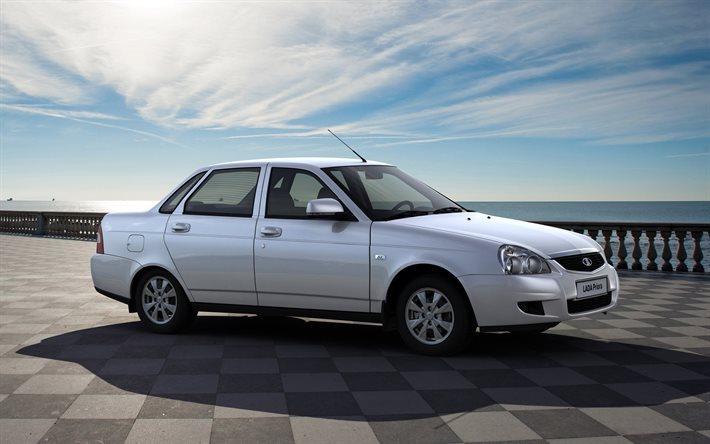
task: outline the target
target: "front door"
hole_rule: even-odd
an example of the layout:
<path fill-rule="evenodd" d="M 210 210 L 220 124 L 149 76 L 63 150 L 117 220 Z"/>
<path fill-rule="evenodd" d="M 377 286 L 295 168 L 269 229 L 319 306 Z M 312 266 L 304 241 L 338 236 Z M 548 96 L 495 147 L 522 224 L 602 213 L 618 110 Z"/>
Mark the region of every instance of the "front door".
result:
<path fill-rule="evenodd" d="M 270 173 L 264 214 L 259 215 L 254 243 L 256 287 L 260 306 L 363 312 L 369 312 L 369 263 L 370 221 L 358 221 L 353 215 L 347 220 L 315 218 L 306 216 L 306 206 L 309 200 L 327 197 L 336 197 L 320 178 L 310 171 L 290 168 L 270 168 Z"/>
<path fill-rule="evenodd" d="M 198 188 L 170 218 L 165 233 L 165 242 L 178 271 L 196 302 L 245 305 L 257 305 L 254 277 L 253 256 L 253 243 L 256 218 L 254 207 L 259 188 L 260 167 L 214 170 Z"/>

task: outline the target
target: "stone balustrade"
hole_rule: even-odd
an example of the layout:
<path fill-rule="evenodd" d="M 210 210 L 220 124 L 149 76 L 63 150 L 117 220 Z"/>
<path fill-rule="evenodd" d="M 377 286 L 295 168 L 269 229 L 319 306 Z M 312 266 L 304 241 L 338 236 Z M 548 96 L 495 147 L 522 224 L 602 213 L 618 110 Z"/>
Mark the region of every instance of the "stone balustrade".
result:
<path fill-rule="evenodd" d="M 710 224 L 646 223 L 586 222 L 574 222 L 542 221 L 537 223 L 567 229 L 589 236 L 601 244 L 608 262 L 620 270 L 633 270 L 670 271 L 685 272 L 689 271 L 688 258 L 688 243 L 692 244 L 692 254 L 690 258 L 694 262 L 690 268 L 694 272 L 704 272 L 703 258 L 709 253 L 702 250 L 710 248 Z M 658 265 L 659 251 L 662 264 Z M 629 257 L 628 247 L 631 247 L 631 256 Z"/>
<path fill-rule="evenodd" d="M 105 213 L 46 212 L 32 212 L 0 211 L 0 232 L 78 239 L 95 240 L 98 227 Z"/>
<path fill-rule="evenodd" d="M 575 222 L 539 221 L 538 223 L 569 230 L 588 235 L 602 245 L 608 262 L 620 270 L 640 270 L 688 272 L 705 272 L 706 268 L 703 264 L 703 258 L 710 254 L 710 224 L 619 223 L 615 222 Z M 0 232 L 91 240 L 95 240 L 99 224 L 105 213 L 33 212 L 0 211 Z M 685 264 L 688 259 L 692 260 L 692 265 Z M 687 255 L 692 247 L 692 255 Z M 659 265 L 659 249 L 661 265 Z"/>

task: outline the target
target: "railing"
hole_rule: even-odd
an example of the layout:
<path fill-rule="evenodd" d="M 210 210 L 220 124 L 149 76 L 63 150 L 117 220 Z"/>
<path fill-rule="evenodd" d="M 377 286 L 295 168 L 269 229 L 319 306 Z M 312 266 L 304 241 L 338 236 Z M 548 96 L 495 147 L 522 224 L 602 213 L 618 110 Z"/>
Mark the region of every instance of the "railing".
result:
<path fill-rule="evenodd" d="M 704 265 L 704 258 L 710 255 L 710 224 L 617 223 L 613 222 L 571 222 L 543 221 L 538 223 L 570 230 L 587 235 L 601 243 L 608 262 L 620 270 L 654 270 L 684 272 L 705 272 L 710 266 Z M 95 240 L 98 227 L 105 213 L 35 212 L 0 211 L 0 232 L 4 232 L 55 237 Z M 685 263 L 690 258 L 693 262 L 691 266 Z M 659 268 L 658 259 L 662 261 Z M 691 249 L 693 254 L 687 255 Z"/>
<path fill-rule="evenodd" d="M 98 227 L 105 213 L 44 212 L 30 212 L 0 211 L 0 232 L 4 232 L 43 236 L 91 240 L 95 240 Z"/>
<path fill-rule="evenodd" d="M 542 222 L 538 223 L 570 230 L 587 235 L 596 240 L 604 247 L 604 253 L 608 262 L 620 270 L 659 270 L 658 258 L 660 249 L 661 271 L 669 271 L 688 272 L 690 267 L 685 263 L 688 258 L 688 252 L 692 244 L 692 272 L 705 272 L 703 260 L 705 256 L 702 250 L 710 248 L 710 224 L 688 224 L 588 222 Z"/>

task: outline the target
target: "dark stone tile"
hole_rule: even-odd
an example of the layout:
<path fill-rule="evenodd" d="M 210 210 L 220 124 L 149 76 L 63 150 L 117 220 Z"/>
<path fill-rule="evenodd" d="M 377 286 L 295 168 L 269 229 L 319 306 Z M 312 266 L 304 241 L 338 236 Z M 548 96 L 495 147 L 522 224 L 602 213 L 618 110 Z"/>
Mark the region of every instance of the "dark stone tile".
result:
<path fill-rule="evenodd" d="M 651 407 L 656 411 L 694 430 L 710 430 L 710 405 L 703 402 L 698 402 L 694 403 L 672 403 Z"/>
<path fill-rule="evenodd" d="M 289 414 L 292 416 L 362 416 L 362 412 L 352 394 L 348 392 L 312 392 L 310 393 L 286 393 L 286 398 Z"/>
<path fill-rule="evenodd" d="M 409 444 L 428 443 L 445 443 L 460 442 L 460 438 L 443 421 L 440 417 L 433 417 L 429 416 L 419 417 L 414 417 L 410 416 L 383 416 L 368 417 L 367 419 L 377 438 L 381 444 L 397 443 L 401 443 L 405 442 Z"/>
<path fill-rule="evenodd" d="M 628 351 L 617 351 L 597 352 L 597 354 L 608 360 L 621 365 L 650 364 L 663 363 L 665 362 L 642 352 L 630 350 Z"/>
<path fill-rule="evenodd" d="M 481 388 L 504 387 L 536 386 L 536 384 L 530 380 L 514 370 L 500 369 L 492 369 L 488 370 L 473 370 L 459 371 L 464 376 L 477 387 Z"/>
<path fill-rule="evenodd" d="M 451 367 L 446 362 L 439 358 L 426 356 L 391 356 L 387 358 L 393 366 L 399 371 L 419 371 L 442 370 L 451 370 Z"/>
<path fill-rule="evenodd" d="M 593 385 L 561 386 L 547 387 L 545 388 L 574 407 L 580 408 L 587 407 L 609 407 L 636 406 L 638 404 L 632 400 L 600 384 Z"/>
<path fill-rule="evenodd" d="M 283 391 L 282 380 L 280 374 L 223 374 L 219 376 L 218 392 L 223 393 L 237 393 L 272 392 L 279 392 Z"/>
<path fill-rule="evenodd" d="M 162 374 L 216 374 L 220 372 L 221 364 L 221 359 L 166 359 L 160 372 Z"/>
<path fill-rule="evenodd" d="M 418 392 L 437 414 L 444 414 L 479 411 L 500 411 L 505 410 L 487 395 L 481 391 L 476 389 L 449 389 L 445 390 L 423 390 Z"/>
<path fill-rule="evenodd" d="M 680 363 L 678 364 L 690 370 L 703 375 L 710 377 L 710 360 L 708 361 L 698 362 L 694 362 Z"/>
<path fill-rule="evenodd" d="M 710 402 L 710 379 L 703 379 L 701 380 L 671 381 L 665 383 L 689 395 L 697 397 L 707 402 Z"/>
<path fill-rule="evenodd" d="M 326 345 L 326 348 L 330 356 L 335 357 L 348 357 L 365 356 L 369 357 L 376 356 L 382 356 L 381 351 L 375 347 L 361 346 L 340 344 L 338 345 Z"/>
<path fill-rule="evenodd" d="M 128 435 L 133 425 L 134 420 L 94 419 L 60 419 L 49 429 L 40 442 L 47 443 L 58 443 L 62 444 L 69 443 L 123 443 Z"/>
<path fill-rule="evenodd" d="M 515 356 L 501 356 L 497 358 L 499 360 L 508 366 L 513 369 L 522 368 L 538 368 L 559 367 L 559 363 L 545 357 L 537 355 L 519 355 Z"/>
<path fill-rule="evenodd" d="M 212 427 L 210 443 L 236 442 L 251 443 L 258 443 L 287 444 L 294 443 L 293 434 L 290 423 L 289 418 L 240 418 L 236 419 L 214 419 Z"/>
<path fill-rule="evenodd" d="M 216 394 L 185 394 L 183 395 L 169 395 L 169 397 L 155 396 L 147 396 L 137 417 L 141 418 L 212 418 L 214 414 L 214 405 L 216 401 Z"/>
<path fill-rule="evenodd" d="M 647 382 L 652 380 L 647 377 L 622 366 L 588 366 L 586 367 L 573 367 L 573 370 L 581 374 L 602 384 L 635 382 Z"/>
<path fill-rule="evenodd" d="M 626 435 L 625 438 L 626 438 L 634 443 L 643 444 L 666 444 L 670 443 L 677 444 L 693 444 L 710 443 L 710 438 L 707 437 L 696 432 L 674 432 L 670 433 L 653 434 L 635 435 Z"/>
<path fill-rule="evenodd" d="M 224 345 L 223 356 L 225 358 L 247 358 L 270 357 L 276 357 L 274 346 L 266 346 L 258 345 L 254 346 L 248 345 Z"/>
<path fill-rule="evenodd" d="M 32 375 L 28 374 L 12 375 L 4 374 L 0 376 L 0 394 L 10 394 L 14 392 L 17 388 L 30 378 Z"/>
<path fill-rule="evenodd" d="M 127 336 L 119 334 L 84 334 L 75 344 L 84 345 L 119 345 L 123 344 L 127 340 Z"/>
<path fill-rule="evenodd" d="M 157 376 L 153 375 L 106 375 L 94 378 L 83 392 L 83 394 L 123 394 L 127 393 L 144 394 L 149 394 L 156 380 Z"/>
<path fill-rule="evenodd" d="M 63 414 L 76 398 L 76 395 L 44 395 L 22 394 L 15 394 L 7 396 L 0 404 L 0 418 L 57 418 Z"/>
<path fill-rule="evenodd" d="M 278 361 L 281 373 L 305 373 L 336 372 L 338 371 L 331 358 L 279 358 Z"/>
<path fill-rule="evenodd" d="M 580 411 L 573 409 L 565 409 L 561 410 L 523 411 L 511 412 L 519 419 L 539 435 L 546 439 L 615 436 L 616 433 Z"/>
<path fill-rule="evenodd" d="M 166 347 L 161 345 L 151 346 L 143 345 L 145 346 L 137 345 L 125 345 L 120 347 L 112 357 L 119 358 L 166 358 L 170 351 L 170 347 Z"/>
<path fill-rule="evenodd" d="M 56 360 L 58 361 L 49 361 L 37 374 L 84 374 L 91 373 L 96 374 L 106 365 L 107 359 L 83 359 L 78 362 Z"/>
<path fill-rule="evenodd" d="M 395 390 L 411 390 L 412 388 L 408 381 L 398 372 L 365 372 L 361 373 L 342 373 L 341 375 L 351 391 L 371 391 L 380 390 L 384 391 Z"/>

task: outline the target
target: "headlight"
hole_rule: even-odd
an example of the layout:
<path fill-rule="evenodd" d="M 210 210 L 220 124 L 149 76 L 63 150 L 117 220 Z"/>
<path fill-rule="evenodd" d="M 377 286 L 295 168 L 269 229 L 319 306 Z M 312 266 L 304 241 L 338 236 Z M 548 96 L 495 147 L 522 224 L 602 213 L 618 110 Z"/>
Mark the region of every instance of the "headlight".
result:
<path fill-rule="evenodd" d="M 542 274 L 551 272 L 550 267 L 544 259 L 532 252 L 521 247 L 510 245 L 504 245 L 499 248 L 499 260 L 506 274 Z"/>

